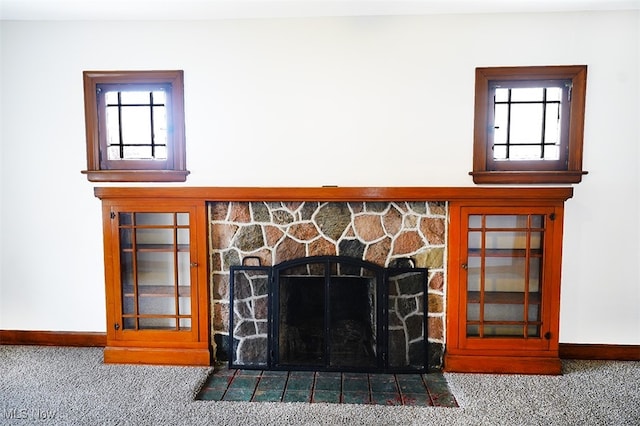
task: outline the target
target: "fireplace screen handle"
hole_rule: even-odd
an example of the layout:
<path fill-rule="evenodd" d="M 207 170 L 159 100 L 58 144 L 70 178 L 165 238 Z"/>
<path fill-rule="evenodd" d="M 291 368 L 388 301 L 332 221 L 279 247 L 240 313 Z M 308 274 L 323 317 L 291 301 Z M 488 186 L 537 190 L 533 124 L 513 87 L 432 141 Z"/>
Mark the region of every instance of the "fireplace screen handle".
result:
<path fill-rule="evenodd" d="M 256 256 L 247 256 L 243 258 L 242 262 L 242 266 L 247 266 L 246 263 L 247 260 L 251 259 L 255 261 L 257 261 L 257 266 L 262 266 L 260 257 Z"/>

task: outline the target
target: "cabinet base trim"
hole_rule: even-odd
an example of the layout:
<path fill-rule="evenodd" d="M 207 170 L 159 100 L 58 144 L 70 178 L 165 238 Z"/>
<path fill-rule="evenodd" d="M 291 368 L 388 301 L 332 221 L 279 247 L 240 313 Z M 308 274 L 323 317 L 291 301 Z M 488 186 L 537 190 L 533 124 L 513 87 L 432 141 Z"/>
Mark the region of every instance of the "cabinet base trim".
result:
<path fill-rule="evenodd" d="M 521 357 L 499 356 L 456 355 L 447 354 L 444 360 L 444 371 L 449 372 L 477 373 L 518 374 L 535 374 L 558 375 L 562 373 L 562 367 L 560 358 L 552 357 Z"/>
<path fill-rule="evenodd" d="M 96 332 L 80 332 L 58 331 L 5 330 L 0 330 L 0 343 L 12 345 L 32 345 L 55 346 L 92 347 L 102 347 L 106 345 L 106 333 Z"/>
<path fill-rule="evenodd" d="M 150 348 L 128 347 L 117 347 L 107 346 L 104 350 L 104 363 L 127 364 L 144 364 L 167 365 L 206 366 L 211 366 L 211 355 L 209 349 L 177 348 Z"/>

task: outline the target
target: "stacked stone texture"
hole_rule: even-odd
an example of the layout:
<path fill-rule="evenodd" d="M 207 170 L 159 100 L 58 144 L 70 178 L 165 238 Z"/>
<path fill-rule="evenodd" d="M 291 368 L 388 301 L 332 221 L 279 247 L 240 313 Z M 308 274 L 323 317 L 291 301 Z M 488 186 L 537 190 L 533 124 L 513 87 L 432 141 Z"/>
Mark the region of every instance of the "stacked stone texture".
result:
<path fill-rule="evenodd" d="M 272 266 L 287 260 L 309 256 L 347 256 L 362 259 L 387 268 L 395 259 L 412 258 L 416 267 L 429 268 L 428 327 L 430 355 L 429 365 L 433 368 L 440 367 L 444 344 L 444 266 L 447 214 L 446 204 L 442 202 L 214 202 L 209 205 L 210 233 L 210 260 L 214 341 L 219 344 L 224 343 L 229 332 L 229 266 L 241 264 L 247 256 L 258 257 L 262 266 Z M 253 259 L 244 264 L 257 264 Z M 225 350 L 216 352 L 222 357 Z"/>

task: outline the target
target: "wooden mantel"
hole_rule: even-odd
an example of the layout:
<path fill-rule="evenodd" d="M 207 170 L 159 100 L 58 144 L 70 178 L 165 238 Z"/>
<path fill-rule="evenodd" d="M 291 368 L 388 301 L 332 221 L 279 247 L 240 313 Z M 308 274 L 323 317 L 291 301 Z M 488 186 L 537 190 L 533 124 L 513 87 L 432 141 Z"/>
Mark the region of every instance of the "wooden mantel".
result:
<path fill-rule="evenodd" d="M 488 200 L 496 201 L 523 200 L 541 201 L 546 200 L 567 200 L 573 196 L 573 187 L 413 187 L 95 187 L 94 192 L 96 197 L 103 199 L 120 198 L 158 198 L 197 199 L 205 201 L 325 201 L 329 202 L 362 201 L 423 201 Z"/>

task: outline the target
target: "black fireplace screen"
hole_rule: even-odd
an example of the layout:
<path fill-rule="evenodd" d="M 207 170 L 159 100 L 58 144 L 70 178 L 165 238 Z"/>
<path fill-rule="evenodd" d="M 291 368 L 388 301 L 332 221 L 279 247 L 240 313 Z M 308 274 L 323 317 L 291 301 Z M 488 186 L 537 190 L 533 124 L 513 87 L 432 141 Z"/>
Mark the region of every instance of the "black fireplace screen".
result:
<path fill-rule="evenodd" d="M 230 318 L 230 367 L 265 369 L 388 372 L 425 372 L 427 368 L 427 270 L 409 265 L 386 268 L 358 259 L 336 256 L 300 258 L 271 267 L 242 265 L 230 267 L 230 301 L 232 308 Z"/>

